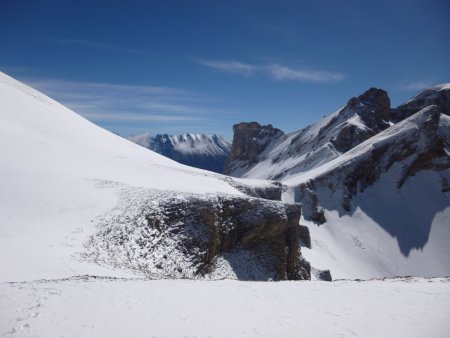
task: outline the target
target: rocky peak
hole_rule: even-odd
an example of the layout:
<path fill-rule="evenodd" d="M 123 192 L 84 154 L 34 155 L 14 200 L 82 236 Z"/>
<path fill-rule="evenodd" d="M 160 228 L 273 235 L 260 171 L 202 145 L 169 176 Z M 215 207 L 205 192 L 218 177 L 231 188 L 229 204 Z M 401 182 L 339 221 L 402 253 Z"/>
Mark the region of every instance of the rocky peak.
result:
<path fill-rule="evenodd" d="M 346 105 L 325 127 L 320 130 L 319 134 L 325 135 L 322 138 L 328 135 L 332 136 L 330 140 L 336 150 L 343 153 L 383 130 L 389 127 L 390 100 L 386 91 L 376 88 L 371 88 L 359 96 L 351 98 Z"/>
<path fill-rule="evenodd" d="M 405 103 L 399 106 L 391 111 L 390 116 L 391 121 L 395 122 L 399 122 L 421 110 L 426 107 L 432 105 L 436 106 L 443 114 L 450 116 L 450 83 L 439 85 L 430 88 L 422 92 Z"/>
<path fill-rule="evenodd" d="M 258 156 L 264 151 L 270 142 L 284 135 L 284 132 L 279 129 L 273 127 L 271 124 L 263 126 L 256 122 L 242 122 L 233 126 L 234 133 L 230 156 L 225 167 L 225 173 L 230 173 L 231 171 L 230 164 L 235 161 L 245 161 L 248 165 L 254 163 L 258 160 Z"/>
<path fill-rule="evenodd" d="M 390 100 L 386 91 L 378 88 L 371 88 L 359 96 L 349 100 L 347 104 L 348 109 L 354 110 L 361 118 L 364 122 L 366 126 L 372 129 L 376 128 L 381 129 L 385 129 L 389 119 L 390 107 Z"/>

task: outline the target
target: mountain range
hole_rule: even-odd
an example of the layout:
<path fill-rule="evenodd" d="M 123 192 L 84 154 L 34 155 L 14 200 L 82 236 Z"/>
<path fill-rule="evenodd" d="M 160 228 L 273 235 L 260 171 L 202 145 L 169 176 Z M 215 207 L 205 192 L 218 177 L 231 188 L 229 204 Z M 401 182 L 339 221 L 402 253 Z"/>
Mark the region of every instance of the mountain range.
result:
<path fill-rule="evenodd" d="M 231 143 L 221 136 L 216 134 L 210 135 L 189 133 L 178 135 L 158 134 L 154 136 L 150 136 L 148 132 L 143 134 L 131 135 L 127 139 L 144 147 L 176 161 L 182 164 L 223 174 L 225 163 L 229 156 L 231 147 Z"/>
<path fill-rule="evenodd" d="M 443 84 L 428 89 L 396 108 L 391 108 L 389 96 L 383 89 L 371 88 L 362 94 L 349 100 L 343 107 L 316 123 L 301 130 L 287 134 L 271 125 L 263 126 L 255 122 L 236 124 L 230 157 L 227 162 L 225 172 L 232 176 L 239 177 L 277 180 L 284 186 L 283 201 L 303 203 L 302 222 L 310 230 L 312 244 L 302 251 L 314 267 L 330 267 L 334 276 L 340 278 L 368 278 L 401 275 L 419 275 L 432 276 L 449 274 L 450 238 L 450 205 L 449 196 L 450 162 L 450 84 Z"/>
<path fill-rule="evenodd" d="M 183 165 L 147 149 L 152 147 L 162 153 L 219 157 L 225 159 L 228 143 L 219 137 L 194 134 L 150 136 L 146 134 L 133 137 L 134 144 L 95 125 L 48 97 L 0 72 L 1 141 L 4 146 L 0 176 L 2 189 L 0 211 L 2 219 L 0 252 L 2 259 L 1 280 L 27 280 L 88 274 L 114 276 L 146 276 L 151 278 L 236 279 L 254 280 L 283 279 L 379 278 L 409 275 L 422 276 L 442 276 L 450 274 L 450 206 L 449 199 L 450 159 L 449 85 L 440 85 L 429 89 L 396 108 L 391 108 L 388 93 L 375 87 L 350 100 L 340 109 L 307 128 L 287 134 L 271 125 L 263 126 L 255 122 L 236 124 L 230 153 L 224 166 L 227 176 Z"/>

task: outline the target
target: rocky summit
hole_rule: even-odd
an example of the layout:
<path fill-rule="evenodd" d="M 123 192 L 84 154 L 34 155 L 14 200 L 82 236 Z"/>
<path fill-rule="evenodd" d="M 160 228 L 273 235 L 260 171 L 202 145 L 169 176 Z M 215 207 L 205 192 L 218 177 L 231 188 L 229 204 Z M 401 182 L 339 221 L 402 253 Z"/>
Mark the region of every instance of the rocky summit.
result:
<path fill-rule="evenodd" d="M 247 165 L 251 165 L 259 160 L 259 155 L 267 148 L 270 143 L 284 135 L 283 131 L 270 125 L 263 126 L 256 122 L 245 123 L 247 122 L 242 122 L 233 126 L 234 135 L 230 155 L 226 163 L 224 173 L 229 175 L 233 170 L 234 162 L 246 162 Z"/>

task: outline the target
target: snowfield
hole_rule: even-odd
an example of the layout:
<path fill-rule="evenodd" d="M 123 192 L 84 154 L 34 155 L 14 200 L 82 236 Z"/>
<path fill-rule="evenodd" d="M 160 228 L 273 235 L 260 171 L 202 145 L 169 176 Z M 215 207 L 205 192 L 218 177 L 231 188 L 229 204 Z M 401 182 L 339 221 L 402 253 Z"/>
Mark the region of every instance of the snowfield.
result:
<path fill-rule="evenodd" d="M 418 337 L 446 338 L 450 332 L 450 282 L 448 278 L 430 279 L 407 278 L 390 280 L 318 282 L 275 282 L 203 281 L 175 280 L 99 279 L 88 277 L 80 277 L 63 280 L 0 284 L 0 335 L 14 337 L 254 337 Z"/>
<path fill-rule="evenodd" d="M 130 275 L 128 272 L 114 270 L 79 260 L 79 255 L 84 249 L 84 243 L 95 233 L 97 220 L 117 205 L 119 196 L 108 182 L 116 182 L 131 187 L 195 194 L 228 194 L 242 196 L 244 195 L 227 183 L 224 176 L 182 165 L 113 134 L 95 125 L 48 97 L 0 72 L 0 141 L 2 152 L 0 171 L 0 263 L 0 281 L 17 281 L 47 278 L 58 278 L 81 274 L 102 274 L 118 276 Z"/>
<path fill-rule="evenodd" d="M 184 200 L 193 195 L 198 201 L 227 196 L 246 198 L 242 186 L 250 193 L 272 186 L 268 181 L 236 179 L 181 165 L 98 127 L 46 96 L 0 72 L 0 266 L 0 336 L 9 337 L 324 337 L 448 337 L 450 332 L 450 278 L 401 278 L 386 280 L 320 282 L 247 282 L 232 280 L 215 281 L 146 279 L 131 264 L 129 253 L 146 256 L 140 241 L 145 236 L 147 246 L 153 239 L 152 232 L 136 231 L 142 218 L 138 206 L 155 204 L 154 213 L 167 200 Z M 355 216 L 353 224 L 340 215 L 334 221 L 349 224 L 352 246 L 346 236 L 330 238 L 331 221 L 325 228 L 311 228 L 313 249 L 301 248 L 316 268 L 332 268 L 333 277 L 391 275 L 402 272 L 376 264 L 378 246 L 366 240 L 375 233 L 386 240 L 381 248 L 399 252 L 393 237 L 370 222 L 367 213 L 359 220 L 369 227 L 361 228 Z M 422 249 L 426 255 L 429 251 L 437 272 L 445 271 L 448 250 L 436 261 L 435 253 L 444 245 L 449 246 L 447 232 L 432 232 L 428 246 Z M 226 259 L 219 261 L 218 278 L 237 278 Z M 445 209 L 438 224 L 448 221 L 447 200 L 441 199 L 436 207 Z M 133 240 L 122 246 L 117 236 L 123 229 Z M 142 264 L 152 273 L 156 267 L 143 259 Z M 386 190 L 375 186 L 371 194 L 377 196 Z M 290 188 L 283 194 L 286 200 L 293 198 Z M 263 200 L 277 207 L 283 203 Z M 432 263 L 424 259 L 419 268 Z M 412 180 L 404 192 L 414 188 Z M 333 221 L 332 212 L 327 211 L 327 217 Z M 161 256 L 164 252 L 155 250 L 154 255 Z"/>

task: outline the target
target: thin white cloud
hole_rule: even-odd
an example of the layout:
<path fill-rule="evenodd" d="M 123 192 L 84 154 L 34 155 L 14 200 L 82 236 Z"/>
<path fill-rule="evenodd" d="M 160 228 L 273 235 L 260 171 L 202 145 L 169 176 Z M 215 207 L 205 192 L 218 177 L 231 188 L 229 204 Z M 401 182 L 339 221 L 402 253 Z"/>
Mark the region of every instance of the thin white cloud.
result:
<path fill-rule="evenodd" d="M 193 116 L 177 115 L 169 115 L 136 113 L 86 113 L 82 115 L 90 120 L 95 121 L 104 121 L 127 122 L 127 121 L 134 122 L 164 122 L 187 121 L 191 121 L 199 119 Z"/>
<path fill-rule="evenodd" d="M 212 60 L 205 60 L 199 59 L 196 61 L 200 64 L 220 71 L 232 73 L 248 76 L 253 74 L 260 69 L 256 66 L 244 63 L 239 61 L 235 61 L 231 60 L 232 61 Z"/>
<path fill-rule="evenodd" d="M 320 82 L 324 83 L 341 81 L 345 78 L 344 74 L 333 72 L 294 67 L 291 67 L 277 63 L 271 63 L 256 65 L 233 60 L 232 61 L 196 59 L 197 63 L 214 69 L 219 71 L 246 76 L 250 76 L 258 74 L 266 76 L 274 80 L 281 81 L 293 81 L 316 82 Z"/>
<path fill-rule="evenodd" d="M 49 79 L 40 80 L 34 79 L 29 79 L 24 82 L 55 99 L 90 120 L 103 123 L 116 122 L 126 125 L 140 122 L 144 123 L 159 122 L 173 123 L 195 121 L 207 118 L 206 113 L 210 111 L 202 105 L 206 99 L 201 95 L 184 89 L 154 86 L 147 86 L 101 83 L 79 82 Z"/>
<path fill-rule="evenodd" d="M 265 68 L 266 72 L 273 78 L 280 81 L 288 80 L 292 80 L 312 82 L 333 82 L 342 80 L 346 77 L 343 74 L 331 72 L 310 70 L 302 69 L 291 68 L 286 66 L 274 63 L 269 65 Z"/>
<path fill-rule="evenodd" d="M 82 39 L 52 39 L 50 40 L 56 43 L 66 45 L 71 45 L 91 48 L 104 50 L 120 52 L 129 53 L 142 53 L 141 51 L 133 48 L 129 48 L 117 45 L 113 45 L 94 41 Z"/>

